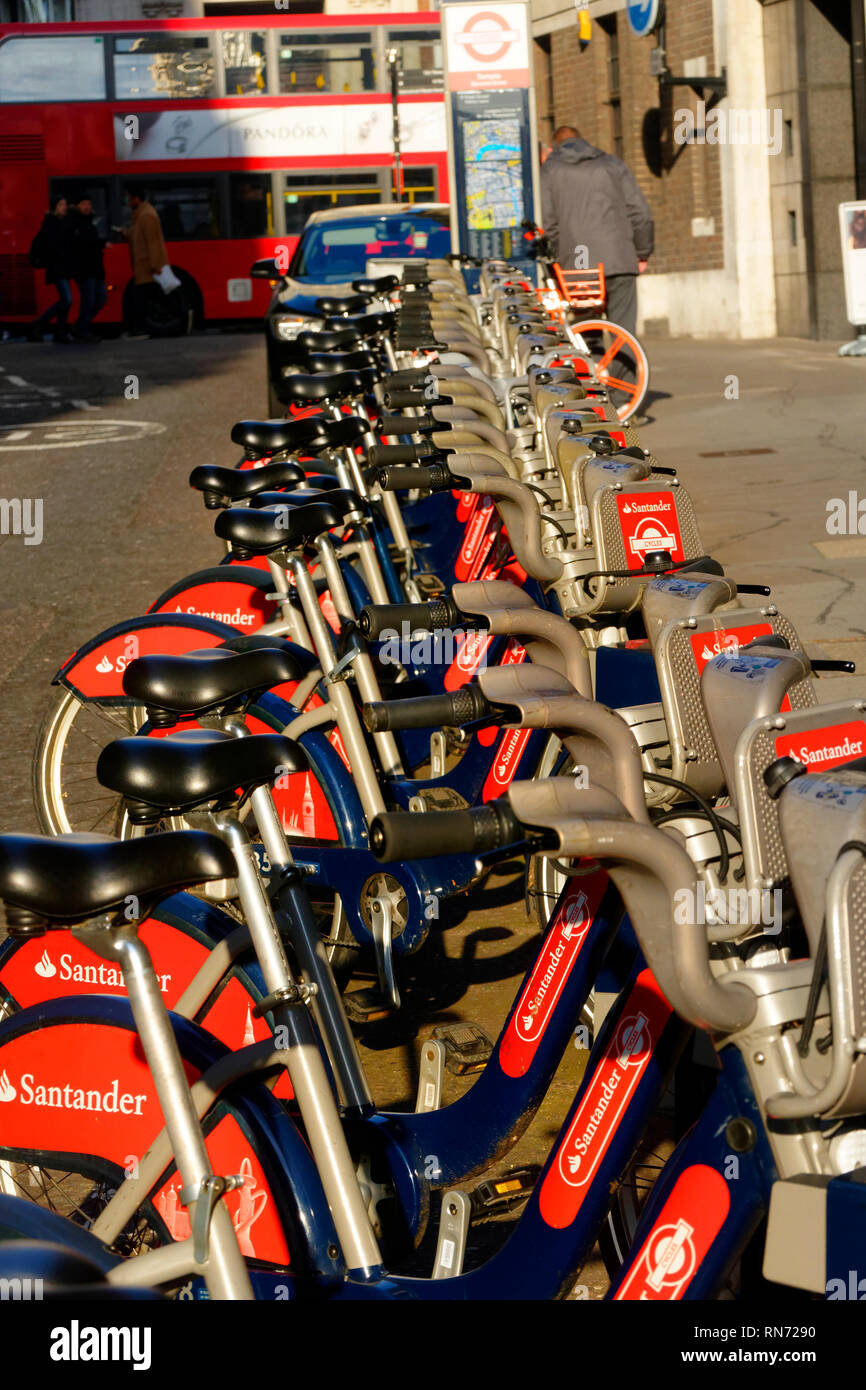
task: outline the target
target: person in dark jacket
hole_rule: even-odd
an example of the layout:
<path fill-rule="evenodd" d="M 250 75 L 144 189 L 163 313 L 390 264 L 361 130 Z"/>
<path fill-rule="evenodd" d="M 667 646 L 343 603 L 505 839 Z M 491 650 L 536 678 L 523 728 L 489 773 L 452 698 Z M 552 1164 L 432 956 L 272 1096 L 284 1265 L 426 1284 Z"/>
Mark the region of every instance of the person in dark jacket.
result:
<path fill-rule="evenodd" d="M 41 341 L 48 326 L 56 322 L 53 338 L 56 343 L 67 343 L 73 341 L 67 330 L 67 320 L 72 301 L 70 282 L 71 259 L 67 217 L 68 204 L 65 195 L 56 195 L 51 199 L 50 211 L 45 214 L 42 225 L 31 247 L 31 259 L 44 269 L 46 284 L 54 284 L 58 298 L 30 327 L 27 337 L 32 341 Z"/>
<path fill-rule="evenodd" d="M 104 306 L 107 298 L 103 254 L 106 240 L 100 235 L 93 213 L 92 201 L 89 194 L 83 193 L 68 213 L 72 259 L 72 274 L 80 292 L 80 305 L 78 317 L 72 329 L 74 338 L 87 342 L 99 342 L 99 338 L 92 333 L 92 321 Z"/>
<path fill-rule="evenodd" d="M 587 143 L 573 126 L 562 126 L 553 133 L 553 149 L 541 170 L 542 218 L 554 258 L 567 270 L 604 265 L 608 318 L 635 334 L 637 307 L 636 276 L 642 273 L 653 250 L 654 225 L 650 209 L 631 171 L 623 161 Z"/>

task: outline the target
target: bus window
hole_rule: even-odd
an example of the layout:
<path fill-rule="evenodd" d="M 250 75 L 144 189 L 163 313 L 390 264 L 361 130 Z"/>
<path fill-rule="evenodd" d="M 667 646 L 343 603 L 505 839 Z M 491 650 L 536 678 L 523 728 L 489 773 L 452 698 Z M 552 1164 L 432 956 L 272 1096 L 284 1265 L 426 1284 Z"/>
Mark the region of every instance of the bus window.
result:
<path fill-rule="evenodd" d="M 402 201 L 409 203 L 435 202 L 437 197 L 436 176 L 434 167 L 408 166 L 404 165 L 401 170 L 402 180 Z"/>
<path fill-rule="evenodd" d="M 208 97 L 216 94 L 215 72 L 209 37 L 181 34 L 152 33 L 133 37 L 114 37 L 113 68 L 116 99 L 189 98 Z"/>
<path fill-rule="evenodd" d="M 271 174 L 245 173 L 231 173 L 228 178 L 229 190 L 230 225 L 229 236 L 235 238 L 269 236 L 274 234 L 271 188 Z"/>
<path fill-rule="evenodd" d="M 146 177 L 138 181 L 144 184 L 148 199 L 155 207 L 160 217 L 165 241 L 198 240 L 218 239 L 222 234 L 219 218 L 219 204 L 216 178 L 202 177 L 179 180 Z"/>
<path fill-rule="evenodd" d="M 102 36 L 27 37 L 11 37 L 0 43 L 0 101 L 5 103 L 22 102 L 97 101 L 106 98 L 104 46 Z"/>
<path fill-rule="evenodd" d="M 289 175 L 285 177 L 285 204 L 286 234 L 290 236 L 300 235 L 311 213 L 343 205 L 352 205 L 382 202 L 382 194 L 378 173 L 355 171 L 343 173 L 317 171 L 315 174 Z"/>
<path fill-rule="evenodd" d="M 222 60 L 225 76 L 225 93 L 227 97 L 264 94 L 267 88 L 265 33 L 249 31 L 225 31 L 219 35 L 222 51 Z"/>
<path fill-rule="evenodd" d="M 388 31 L 387 46 L 397 46 L 401 54 L 402 65 L 400 86 L 403 91 L 443 91 L 443 54 L 439 29 L 414 31 L 396 30 Z"/>
<path fill-rule="evenodd" d="M 333 32 L 322 35 L 311 35 L 296 32 L 279 36 L 279 94 L 327 92 L 334 93 L 352 93 L 376 90 L 376 76 L 370 32 Z"/>

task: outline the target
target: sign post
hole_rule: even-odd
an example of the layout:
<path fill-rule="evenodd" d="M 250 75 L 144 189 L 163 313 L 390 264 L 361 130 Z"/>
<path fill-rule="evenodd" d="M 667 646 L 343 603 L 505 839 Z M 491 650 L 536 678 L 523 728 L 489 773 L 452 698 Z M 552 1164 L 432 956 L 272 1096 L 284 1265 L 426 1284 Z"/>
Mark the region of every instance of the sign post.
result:
<path fill-rule="evenodd" d="M 508 259 L 535 281 L 537 268 L 527 255 L 522 223 L 525 219 L 538 220 L 540 205 L 537 124 L 531 65 L 531 32 L 528 0 L 510 0 L 485 5 L 458 0 L 443 0 L 441 8 L 445 58 L 445 83 L 452 236 L 453 248 L 475 257 Z"/>
<path fill-rule="evenodd" d="M 847 319 L 857 330 L 857 338 L 839 348 L 839 356 L 866 356 L 866 200 L 839 204 L 839 209 Z"/>

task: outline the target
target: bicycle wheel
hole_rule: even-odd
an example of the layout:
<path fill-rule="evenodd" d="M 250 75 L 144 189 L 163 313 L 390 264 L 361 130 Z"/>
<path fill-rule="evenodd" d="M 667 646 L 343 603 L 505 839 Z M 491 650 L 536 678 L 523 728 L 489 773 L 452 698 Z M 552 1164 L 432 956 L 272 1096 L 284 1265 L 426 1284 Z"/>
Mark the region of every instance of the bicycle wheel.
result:
<path fill-rule="evenodd" d="M 598 379 L 608 390 L 619 419 L 625 421 L 637 413 L 646 395 L 649 382 L 649 366 L 644 350 L 637 338 L 622 327 L 609 320 L 584 320 L 574 325 L 573 331 L 583 340 Z"/>
<path fill-rule="evenodd" d="M 0 1189 L 4 1194 L 26 1199 L 71 1221 L 82 1228 L 89 1230 L 111 1199 L 123 1180 L 123 1173 L 110 1174 L 85 1155 L 67 1156 L 66 1161 L 70 1166 L 57 1169 L 19 1160 L 0 1159 Z M 137 1211 L 117 1238 L 111 1248 L 119 1256 L 126 1258 L 139 1255 L 166 1242 L 166 1236 L 155 1213 L 143 1207 Z"/>
<path fill-rule="evenodd" d="M 112 705 L 83 700 L 73 691 L 63 688 L 40 726 L 33 766 L 33 795 L 40 826 L 45 833 L 56 835 L 73 831 L 118 834 L 121 821 L 122 798 L 99 784 L 95 770 L 100 751 L 112 740 L 135 733 L 146 718 L 144 707 L 132 705 Z"/>

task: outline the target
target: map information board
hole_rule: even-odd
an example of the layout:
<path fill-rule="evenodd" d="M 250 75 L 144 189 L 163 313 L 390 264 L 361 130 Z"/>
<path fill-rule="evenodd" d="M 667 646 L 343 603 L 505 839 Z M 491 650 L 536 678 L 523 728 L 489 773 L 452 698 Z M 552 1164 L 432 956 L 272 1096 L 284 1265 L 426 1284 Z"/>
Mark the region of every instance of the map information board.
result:
<path fill-rule="evenodd" d="M 468 121 L 463 131 L 467 218 L 470 230 L 490 230 L 495 228 L 518 227 L 524 216 L 523 177 L 520 126 L 518 120 L 506 117 L 500 120 L 494 118 Z"/>

